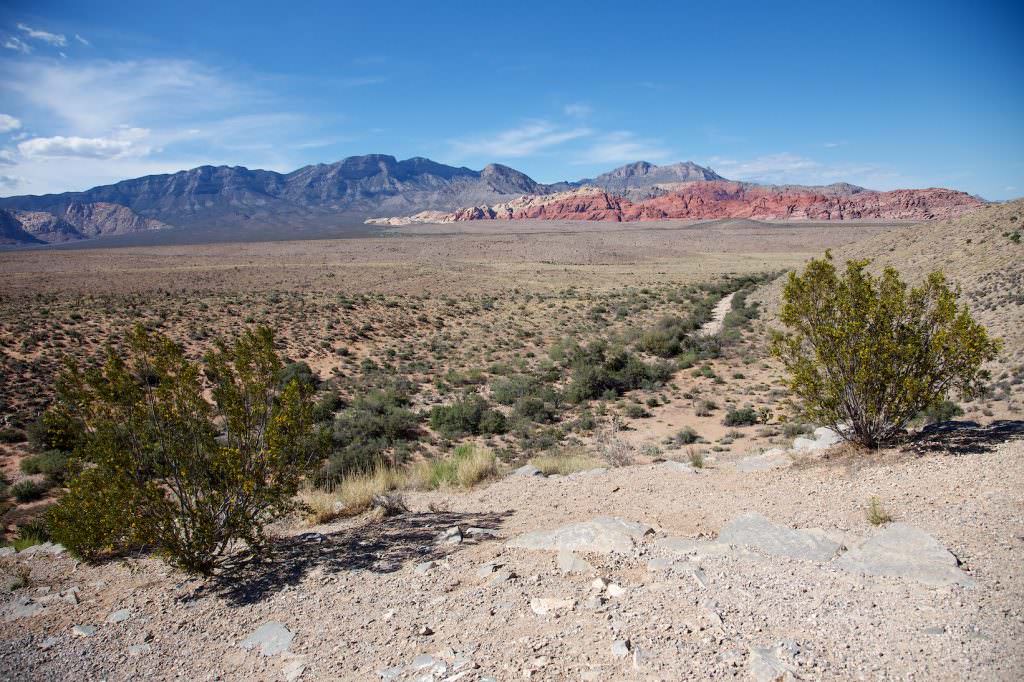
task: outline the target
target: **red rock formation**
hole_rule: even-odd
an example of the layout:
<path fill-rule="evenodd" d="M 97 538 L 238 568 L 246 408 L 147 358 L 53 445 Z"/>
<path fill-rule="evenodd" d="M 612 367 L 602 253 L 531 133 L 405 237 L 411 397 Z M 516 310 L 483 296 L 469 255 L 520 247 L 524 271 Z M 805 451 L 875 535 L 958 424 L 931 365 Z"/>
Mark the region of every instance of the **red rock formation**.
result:
<path fill-rule="evenodd" d="M 767 220 L 846 220 L 850 219 L 923 220 L 956 217 L 981 205 L 980 201 L 962 192 L 944 189 L 841 192 L 824 188 L 804 188 L 759 186 L 727 181 L 695 182 L 665 195 L 636 202 L 590 188 L 546 197 L 532 197 L 502 205 L 465 208 L 452 213 L 449 220 L 518 220 L 523 219 L 633 221 L 675 219 L 749 218 Z"/>

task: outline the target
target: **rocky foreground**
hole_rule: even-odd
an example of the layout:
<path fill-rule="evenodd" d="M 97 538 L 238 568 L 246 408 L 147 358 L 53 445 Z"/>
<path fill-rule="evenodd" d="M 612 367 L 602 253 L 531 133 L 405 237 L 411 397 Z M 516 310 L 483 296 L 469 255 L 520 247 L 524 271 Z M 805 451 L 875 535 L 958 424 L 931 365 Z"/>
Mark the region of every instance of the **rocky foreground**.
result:
<path fill-rule="evenodd" d="M 753 467 L 750 460 L 712 463 L 704 469 L 668 462 L 544 478 L 528 468 L 470 493 L 415 494 L 408 513 L 382 520 L 357 519 L 313 529 L 283 529 L 276 560 L 209 583 L 187 577 L 146 556 L 94 567 L 47 546 L 0 559 L 15 588 L 2 596 L 0 676 L 6 679 L 337 679 L 432 680 L 753 678 L 757 680 L 910 677 L 921 679 L 1020 679 L 1024 670 L 1024 575 L 1020 570 L 1024 541 L 1024 444 L 1017 426 L 975 430 L 963 437 L 941 433 L 912 450 L 855 458 L 806 443 Z M 892 515 L 894 522 L 871 526 L 864 506 L 875 495 Z"/>

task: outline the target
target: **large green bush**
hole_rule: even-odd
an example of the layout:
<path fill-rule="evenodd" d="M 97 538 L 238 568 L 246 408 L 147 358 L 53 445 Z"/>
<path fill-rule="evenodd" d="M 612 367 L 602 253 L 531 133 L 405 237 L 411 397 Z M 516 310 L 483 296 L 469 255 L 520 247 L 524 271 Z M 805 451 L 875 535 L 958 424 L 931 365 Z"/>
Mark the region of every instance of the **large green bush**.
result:
<path fill-rule="evenodd" d="M 274 349 L 272 333 L 266 327 L 243 333 L 232 346 L 221 342 L 205 357 L 205 376 L 200 364 L 188 360 L 179 346 L 166 337 L 138 327 L 129 335 L 125 357 L 111 349 L 102 368 L 82 369 L 70 360 L 59 382 L 56 412 L 84 424 L 84 443 L 75 451 L 86 463 L 86 469 L 70 483 L 69 491 L 48 514 L 53 537 L 78 554 L 91 559 L 141 546 L 154 547 L 174 563 L 190 571 L 209 572 L 222 565 L 231 551 L 242 544 L 257 552 L 265 546 L 264 524 L 292 510 L 300 479 L 317 456 L 318 448 L 312 434 L 310 386 L 295 379 L 280 387 L 281 362 Z M 209 389 L 213 402 L 204 398 L 204 389 Z"/>
<path fill-rule="evenodd" d="M 790 331 L 774 335 L 773 350 L 790 372 L 790 384 L 808 420 L 840 430 L 846 438 L 867 447 L 877 447 L 897 437 L 917 414 L 942 402 L 954 389 L 966 400 L 975 395 L 987 376 L 981 365 L 995 357 L 1000 345 L 972 318 L 966 306 L 957 305 L 957 293 L 951 290 L 941 272 L 931 273 L 920 286 L 908 288 L 893 268 L 886 268 L 879 278 L 865 271 L 869 261 L 847 261 L 845 274 L 839 276 L 829 253 L 824 259 L 810 261 L 802 275 L 791 273 L 784 290 L 781 319 Z"/>
<path fill-rule="evenodd" d="M 505 433 L 507 426 L 504 415 L 488 406 L 486 401 L 479 395 L 473 394 L 448 405 L 439 405 L 432 408 L 430 414 L 430 427 L 447 438 L 455 438 L 468 435 L 482 435 Z"/>
<path fill-rule="evenodd" d="M 566 399 L 573 403 L 580 403 L 605 396 L 614 397 L 629 391 L 641 388 L 654 388 L 663 384 L 672 376 L 672 369 L 665 363 L 646 363 L 637 357 L 623 350 L 612 351 L 602 342 L 595 342 L 588 347 L 579 349 L 575 354 L 571 363 L 572 378 L 565 392 Z"/>

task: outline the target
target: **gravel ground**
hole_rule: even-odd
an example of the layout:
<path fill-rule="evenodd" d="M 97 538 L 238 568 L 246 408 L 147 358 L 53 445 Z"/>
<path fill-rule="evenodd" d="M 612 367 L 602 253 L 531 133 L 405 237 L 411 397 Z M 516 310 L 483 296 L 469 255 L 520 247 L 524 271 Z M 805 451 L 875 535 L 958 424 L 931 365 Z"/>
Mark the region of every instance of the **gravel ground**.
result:
<path fill-rule="evenodd" d="M 353 520 L 312 529 L 285 529 L 277 562 L 208 584 L 185 576 L 148 557 L 89 567 L 65 554 L 3 557 L 0 566 L 11 575 L 30 568 L 29 585 L 2 594 L 0 630 L 0 679 L 381 679 L 381 671 L 390 679 L 695 679 L 791 675 L 798 679 L 1021 679 L 1024 674 L 1024 464 L 1024 442 L 1018 441 L 923 454 L 888 451 L 865 461 L 817 455 L 787 469 L 741 473 L 724 461 L 692 474 L 655 464 L 556 478 L 511 476 L 468 493 L 410 494 L 411 513 L 381 521 Z M 895 519 L 932 535 L 958 558 L 975 587 L 928 587 L 908 579 L 859 575 L 822 563 L 734 551 L 684 564 L 689 570 L 649 570 L 650 560 L 669 557 L 657 539 L 672 536 L 713 538 L 727 522 L 748 511 L 794 528 L 817 527 L 848 545 L 879 531 L 866 521 L 865 506 L 876 495 Z M 655 528 L 627 554 L 579 554 L 592 568 L 579 573 L 561 573 L 553 552 L 506 548 L 505 541 L 522 533 L 611 514 Z M 294 635 L 286 652 L 268 656 L 238 645 L 258 628 L 274 620 Z M 463 543 L 439 544 L 435 536 L 454 525 L 463 529 Z M 77 636 L 74 626 L 95 626 L 92 636 Z M 108 623 L 111 613 L 127 609 L 127 619 Z M 18 608 L 38 613 L 13 619 Z"/>

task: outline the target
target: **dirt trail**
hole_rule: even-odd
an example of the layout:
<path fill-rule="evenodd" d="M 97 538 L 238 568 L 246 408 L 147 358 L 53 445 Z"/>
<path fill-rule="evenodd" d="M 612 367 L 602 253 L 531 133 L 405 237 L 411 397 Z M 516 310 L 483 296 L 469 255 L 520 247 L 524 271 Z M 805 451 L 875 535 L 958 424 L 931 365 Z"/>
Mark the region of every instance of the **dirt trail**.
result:
<path fill-rule="evenodd" d="M 699 333 L 706 336 L 712 336 L 720 333 L 723 327 L 724 318 L 731 309 L 732 302 L 735 292 L 725 297 L 718 302 L 713 310 L 711 319 L 701 327 Z"/>

